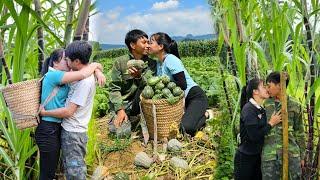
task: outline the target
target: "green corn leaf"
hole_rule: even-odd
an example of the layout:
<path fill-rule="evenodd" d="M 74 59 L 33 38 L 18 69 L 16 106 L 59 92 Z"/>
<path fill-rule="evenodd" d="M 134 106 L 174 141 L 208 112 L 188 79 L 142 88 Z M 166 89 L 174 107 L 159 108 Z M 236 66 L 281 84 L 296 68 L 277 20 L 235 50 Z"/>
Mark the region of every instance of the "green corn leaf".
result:
<path fill-rule="evenodd" d="M 309 102 L 311 98 L 311 96 L 314 96 L 316 91 L 319 89 L 320 89 L 320 78 L 317 78 L 314 83 L 310 88 L 308 92 L 307 99 L 306 97 L 306 102 Z"/>
<path fill-rule="evenodd" d="M 18 166 L 20 166 L 24 165 L 28 158 L 29 159 L 38 149 L 38 147 L 36 146 L 32 146 L 34 147 L 30 147 L 32 148 L 30 149 L 25 153 L 23 153 L 23 154 L 20 161 L 19 160 Z"/>
<path fill-rule="evenodd" d="M 50 29 L 42 19 L 38 16 L 37 12 L 36 12 L 32 9 L 24 2 L 22 2 L 18 1 L 18 4 L 27 9 L 34 18 L 45 28 L 47 32 L 51 34 L 62 47 L 63 43 L 59 37 Z"/>
<path fill-rule="evenodd" d="M 0 153 L 2 158 L 3 156 L 3 158 L 7 165 L 8 163 L 9 167 L 13 167 L 15 165 L 11 158 L 10 157 L 2 147 L 0 147 Z"/>

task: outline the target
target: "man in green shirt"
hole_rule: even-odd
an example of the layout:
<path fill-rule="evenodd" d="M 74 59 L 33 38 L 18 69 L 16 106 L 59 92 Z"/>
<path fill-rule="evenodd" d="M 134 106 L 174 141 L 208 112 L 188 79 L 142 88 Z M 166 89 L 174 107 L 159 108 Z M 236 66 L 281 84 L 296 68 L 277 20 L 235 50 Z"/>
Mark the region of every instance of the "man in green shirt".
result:
<path fill-rule="evenodd" d="M 146 33 L 138 29 L 134 29 L 127 33 L 125 39 L 125 43 L 129 50 L 130 54 L 119 57 L 114 60 L 113 66 L 111 70 L 111 81 L 109 84 L 109 100 L 110 112 L 112 116 L 111 120 L 109 124 L 109 128 L 111 132 L 116 132 L 116 129 L 120 127 L 126 129 L 126 135 L 128 135 L 128 132 L 131 126 L 129 120 L 133 121 L 129 117 L 133 117 L 140 114 L 140 109 L 139 105 L 141 92 L 146 84 L 145 78 L 142 76 L 150 69 L 155 75 L 156 71 L 156 61 L 148 57 L 149 45 L 148 37 Z M 133 68 L 127 69 L 127 62 L 130 60 L 142 60 L 148 63 L 148 67 L 144 69 L 140 70 Z"/>
<path fill-rule="evenodd" d="M 304 166 L 304 159 L 306 146 L 305 141 L 306 141 L 304 132 L 303 117 L 303 111 L 300 103 L 288 96 L 287 104 L 288 118 L 289 150 L 289 179 L 293 180 L 300 179 L 302 171 L 302 167 Z M 282 123 L 279 123 L 271 129 L 270 133 L 265 137 L 264 145 L 262 155 L 262 175 L 263 179 L 268 180 L 277 180 L 281 179 L 282 175 L 282 156 L 283 138 L 283 134 Z M 264 103 L 268 120 L 270 118 L 273 112 L 277 112 L 281 109 L 280 94 L 281 93 L 280 86 L 280 72 L 273 72 L 267 77 L 268 91 L 272 98 L 269 99 Z M 289 76 L 286 83 L 287 86 L 289 81 Z"/>

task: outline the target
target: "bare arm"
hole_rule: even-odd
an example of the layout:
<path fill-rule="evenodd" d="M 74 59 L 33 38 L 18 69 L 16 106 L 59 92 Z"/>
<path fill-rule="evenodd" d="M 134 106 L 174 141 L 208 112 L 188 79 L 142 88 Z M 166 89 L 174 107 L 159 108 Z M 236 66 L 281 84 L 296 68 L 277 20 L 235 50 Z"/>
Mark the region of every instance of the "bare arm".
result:
<path fill-rule="evenodd" d="M 61 84 L 64 84 L 72 82 L 81 80 L 86 78 L 93 74 L 96 69 L 100 69 L 102 72 L 103 68 L 102 65 L 99 63 L 97 63 L 93 62 L 95 63 L 91 63 L 87 66 L 78 71 L 66 72 L 63 77 L 61 81 Z"/>
<path fill-rule="evenodd" d="M 40 113 L 41 116 L 49 116 L 59 118 L 68 118 L 72 116 L 76 111 L 78 107 L 78 105 L 70 102 L 67 107 L 59 108 L 52 110 L 48 110 L 48 111 L 44 109 L 41 110 Z"/>
<path fill-rule="evenodd" d="M 100 69 L 96 69 L 94 72 L 94 74 L 98 83 L 99 86 L 102 87 L 104 86 L 106 82 L 106 78 L 102 71 Z"/>

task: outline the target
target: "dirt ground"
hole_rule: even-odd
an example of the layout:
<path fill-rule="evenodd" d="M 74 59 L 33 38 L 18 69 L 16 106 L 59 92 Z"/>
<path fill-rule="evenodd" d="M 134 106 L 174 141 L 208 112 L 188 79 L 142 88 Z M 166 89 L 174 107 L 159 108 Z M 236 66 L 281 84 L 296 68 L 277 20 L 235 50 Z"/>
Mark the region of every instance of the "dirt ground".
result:
<path fill-rule="evenodd" d="M 182 137 L 178 139 L 183 145 L 182 151 L 178 153 L 172 153 L 164 151 L 163 145 L 160 141 L 157 147 L 158 157 L 160 156 L 163 158 L 157 158 L 157 160 L 148 170 L 141 167 L 136 167 L 134 164 L 134 159 L 137 153 L 143 151 L 147 153 L 149 157 L 153 157 L 153 142 L 149 141 L 147 147 L 144 147 L 142 140 L 142 136 L 137 132 L 132 133 L 131 138 L 123 139 L 117 139 L 109 135 L 107 122 L 108 118 L 107 116 L 96 121 L 97 133 L 97 140 L 100 157 L 100 164 L 103 164 L 106 172 L 106 179 L 113 179 L 112 177 L 116 174 L 121 172 L 127 174 L 130 179 L 212 179 L 216 163 L 215 149 L 217 145 L 210 140 L 208 133 L 202 133 L 200 137 L 192 138 Z M 174 156 L 178 157 L 187 161 L 190 168 L 191 169 L 185 170 L 173 168 L 169 163 L 170 158 Z"/>

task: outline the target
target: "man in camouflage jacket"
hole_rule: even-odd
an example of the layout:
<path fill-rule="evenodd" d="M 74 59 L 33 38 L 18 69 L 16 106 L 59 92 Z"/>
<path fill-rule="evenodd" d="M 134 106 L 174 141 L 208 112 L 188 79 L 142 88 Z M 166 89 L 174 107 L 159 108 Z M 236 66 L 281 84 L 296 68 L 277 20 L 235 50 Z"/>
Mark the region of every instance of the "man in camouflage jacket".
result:
<path fill-rule="evenodd" d="M 111 81 L 109 84 L 109 106 L 110 112 L 112 116 L 111 120 L 109 124 L 111 128 L 110 130 L 115 132 L 117 128 L 130 123 L 129 119 L 130 115 L 132 117 L 136 116 L 140 113 L 140 109 L 139 105 L 141 92 L 146 84 L 145 79 L 143 76 L 148 69 L 156 73 L 156 61 L 148 57 L 148 52 L 149 48 L 148 37 L 146 33 L 140 30 L 136 29 L 129 31 L 126 35 L 125 42 L 129 50 L 130 54 L 119 57 L 115 59 L 113 66 L 111 70 Z M 127 62 L 133 59 L 138 60 L 140 59 L 148 63 L 148 67 L 142 70 L 143 71 L 133 68 L 127 69 Z"/>
<path fill-rule="evenodd" d="M 289 145 L 288 149 L 289 151 L 289 179 L 293 180 L 300 179 L 304 162 L 305 151 L 306 147 L 303 120 L 303 111 L 301 106 L 299 102 L 288 96 L 287 104 L 288 118 L 288 123 Z M 270 132 L 265 138 L 264 145 L 262 153 L 262 161 L 261 165 L 262 171 L 262 175 L 263 179 L 268 180 L 277 180 L 281 179 L 282 175 L 282 153 L 283 139 L 282 122 L 273 127 Z M 272 98 L 266 100 L 264 105 L 266 110 L 267 117 L 269 120 L 273 112 L 277 112 L 281 110 L 280 93 L 280 72 L 273 72 L 267 77 L 268 91 Z M 289 77 L 286 83 L 288 86 Z"/>

